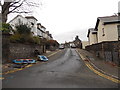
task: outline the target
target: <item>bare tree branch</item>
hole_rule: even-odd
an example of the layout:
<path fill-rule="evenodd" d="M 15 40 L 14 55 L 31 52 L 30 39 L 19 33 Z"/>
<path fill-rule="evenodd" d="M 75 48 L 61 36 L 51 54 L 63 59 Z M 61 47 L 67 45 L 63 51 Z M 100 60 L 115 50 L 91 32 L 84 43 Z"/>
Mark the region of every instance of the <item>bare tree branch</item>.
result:
<path fill-rule="evenodd" d="M 5 2 L 3 6 L 2 7 L 2 13 L 3 13 L 10 7 L 10 3 L 12 2 Z"/>
<path fill-rule="evenodd" d="M 20 12 L 16 11 L 11 12 L 14 13 L 31 13 L 33 12 L 22 11 L 18 11 Z"/>
<path fill-rule="evenodd" d="M 20 2 L 22 0 L 17 0 L 19 1 L 12 2 L 10 6 L 10 7 Z"/>
<path fill-rule="evenodd" d="M 39 7 L 40 5 L 40 3 L 39 5 L 37 1 L 35 4 L 34 0 L 33 1 L 32 3 L 32 0 L 31 1 L 29 0 L 13 0 L 13 2 L 5 2 L 3 6 L 2 7 L 2 18 L 3 16 L 2 21 L 5 22 L 6 22 L 7 18 L 7 15 L 11 13 L 32 13 L 32 12 L 34 8 L 31 7 Z"/>
<path fill-rule="evenodd" d="M 12 12 L 16 9 L 20 7 L 24 2 L 26 0 L 23 0 L 21 4 L 20 4 L 10 11 L 9 10 L 8 14 Z"/>

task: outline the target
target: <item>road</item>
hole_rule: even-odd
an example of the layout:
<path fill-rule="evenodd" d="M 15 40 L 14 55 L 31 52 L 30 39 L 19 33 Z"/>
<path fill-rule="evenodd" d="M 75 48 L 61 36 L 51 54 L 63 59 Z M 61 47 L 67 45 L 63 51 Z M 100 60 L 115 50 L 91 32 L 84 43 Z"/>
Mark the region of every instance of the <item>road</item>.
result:
<path fill-rule="evenodd" d="M 3 81 L 3 88 L 118 88 L 118 84 L 111 81 L 100 76 L 96 74 L 88 68 L 87 67 L 81 59 L 75 50 L 76 49 L 65 49 L 55 55 L 50 57 L 48 62 L 44 62 L 39 64 L 33 65 L 33 66 L 17 72 L 12 73 L 5 75 L 3 75 L 5 79 Z"/>

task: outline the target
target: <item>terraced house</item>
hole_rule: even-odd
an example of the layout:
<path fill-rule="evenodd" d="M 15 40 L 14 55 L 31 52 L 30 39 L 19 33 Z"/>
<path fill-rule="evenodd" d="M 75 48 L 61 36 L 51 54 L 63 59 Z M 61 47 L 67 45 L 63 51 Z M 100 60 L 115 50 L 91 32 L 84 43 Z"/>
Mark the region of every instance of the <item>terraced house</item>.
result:
<path fill-rule="evenodd" d="M 89 45 L 90 45 L 106 41 L 116 41 L 120 40 L 120 18 L 119 20 L 120 16 L 114 15 L 116 16 L 110 16 L 102 17 L 98 17 L 97 20 L 95 27 L 96 28 L 90 28 L 88 31 L 88 35 L 87 35 L 89 43 Z"/>
<path fill-rule="evenodd" d="M 120 46 L 119 48 L 120 44 L 120 15 L 118 14 L 119 15 L 109 16 L 103 17 L 99 17 L 98 16 L 97 21 L 95 26 L 96 27 L 88 30 L 88 35 L 87 35 L 89 43 L 88 47 L 87 45 L 86 48 L 87 50 L 96 53 L 94 54 L 102 58 L 107 61 L 112 62 L 113 62 L 120 65 Z"/>
<path fill-rule="evenodd" d="M 35 36 L 39 36 L 41 38 L 46 38 L 48 40 L 52 40 L 53 39 L 52 34 L 48 33 L 50 32 L 45 30 L 47 29 L 42 25 L 40 24 L 42 23 L 37 23 L 38 20 L 33 16 L 29 16 L 23 17 L 22 15 L 18 15 L 10 21 L 8 22 L 12 27 L 15 31 L 15 26 L 17 25 L 24 24 L 28 25 L 31 29 L 31 31 L 34 37 Z"/>
<path fill-rule="evenodd" d="M 97 31 L 97 35 L 98 43 L 105 41 L 116 41 L 120 40 L 120 19 L 119 18 L 120 16 L 115 15 L 117 16 L 112 16 L 102 17 L 98 17 L 97 20 L 95 28 L 95 31 Z"/>
<path fill-rule="evenodd" d="M 38 20 L 33 16 L 23 17 L 22 15 L 18 15 L 10 21 L 8 22 L 12 27 L 14 30 L 16 25 L 24 24 L 28 25 L 31 29 L 31 31 L 33 34 L 33 36 L 37 36 L 37 22 Z"/>
<path fill-rule="evenodd" d="M 97 32 L 97 30 L 96 32 L 94 28 L 90 28 L 89 30 L 88 28 L 88 33 L 87 38 L 88 36 L 88 41 L 89 45 L 95 44 L 98 43 Z"/>

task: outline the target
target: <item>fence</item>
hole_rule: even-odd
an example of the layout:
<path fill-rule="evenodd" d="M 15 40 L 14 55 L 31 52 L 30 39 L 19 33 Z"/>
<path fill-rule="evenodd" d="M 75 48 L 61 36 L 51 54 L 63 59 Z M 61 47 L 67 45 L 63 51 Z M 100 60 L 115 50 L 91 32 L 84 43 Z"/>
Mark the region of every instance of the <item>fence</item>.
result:
<path fill-rule="evenodd" d="M 109 62 L 112 62 L 116 64 L 120 65 L 120 41 L 110 41 L 108 42 L 104 42 L 100 43 L 87 46 L 86 47 L 85 49 L 93 53 L 100 58 L 101 58 Z"/>

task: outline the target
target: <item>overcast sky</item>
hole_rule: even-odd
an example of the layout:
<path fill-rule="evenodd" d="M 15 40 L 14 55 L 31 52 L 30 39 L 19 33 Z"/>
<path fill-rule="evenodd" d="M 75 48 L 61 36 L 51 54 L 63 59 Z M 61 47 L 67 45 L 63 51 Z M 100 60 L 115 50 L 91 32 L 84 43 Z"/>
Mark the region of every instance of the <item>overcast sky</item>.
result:
<path fill-rule="evenodd" d="M 86 41 L 87 39 L 87 32 L 89 28 L 94 28 L 97 20 L 97 17 L 105 16 L 109 16 L 113 15 L 118 12 L 118 4 L 119 0 L 38 0 L 42 2 L 42 6 L 36 9 L 35 7 L 35 12 L 32 14 L 30 15 L 34 15 L 37 18 L 39 23 L 40 23 L 48 29 L 45 30 L 51 31 L 49 32 L 53 35 L 54 39 L 58 41 L 59 43 L 67 41 L 72 41 L 75 37 L 77 34 L 82 41 Z M 9 14 L 9 20 L 11 16 Z M 36 0 L 32 0 L 34 1 Z"/>

